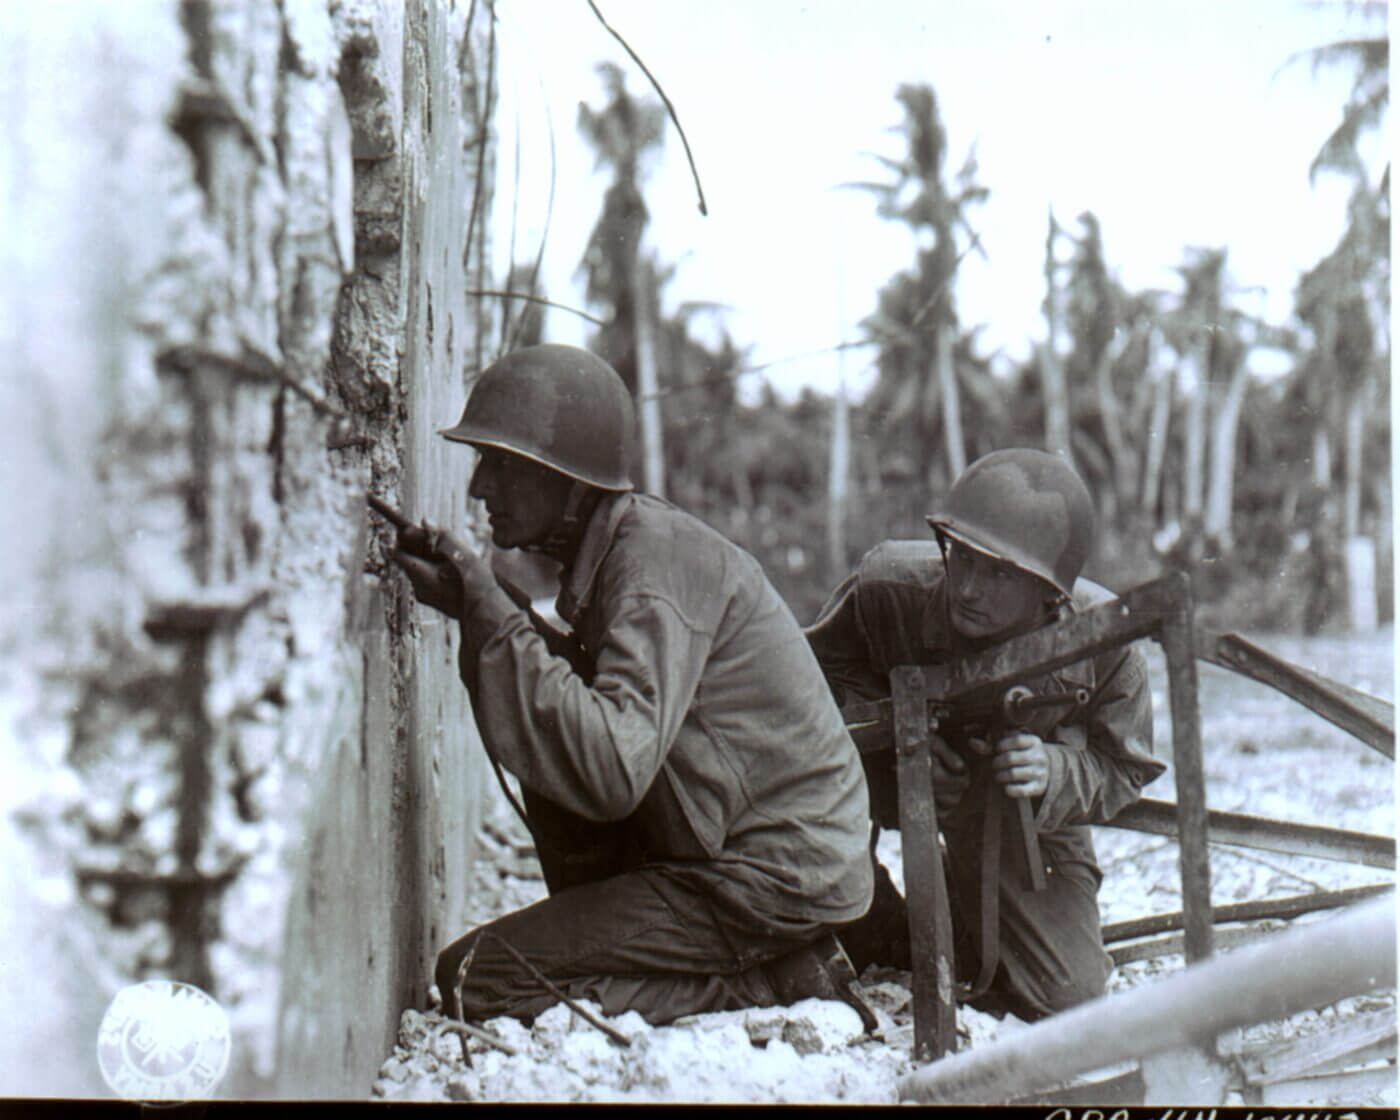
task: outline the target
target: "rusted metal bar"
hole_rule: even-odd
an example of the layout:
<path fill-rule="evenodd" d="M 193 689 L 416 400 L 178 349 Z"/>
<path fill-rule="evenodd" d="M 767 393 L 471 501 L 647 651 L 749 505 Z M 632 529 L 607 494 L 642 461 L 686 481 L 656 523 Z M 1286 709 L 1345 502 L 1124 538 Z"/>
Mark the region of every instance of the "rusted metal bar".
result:
<path fill-rule="evenodd" d="M 1396 917 L 1393 901 L 1383 898 L 1356 906 L 1335 917 L 1283 931 L 1264 943 L 1236 949 L 1226 957 L 1199 962 L 1163 980 L 1075 1007 L 1013 1034 L 923 1067 L 899 1081 L 899 1100 L 926 1103 L 999 1103 L 1022 1097 L 1075 1076 L 1171 1050 L 1199 1046 L 1228 1029 L 1272 1020 L 1396 984 Z"/>
<path fill-rule="evenodd" d="M 1394 891 L 1394 883 L 1380 883 L 1332 891 L 1322 891 L 1284 898 L 1257 900 L 1214 907 L 1214 919 L 1216 923 L 1251 921 L 1297 917 L 1301 914 L 1351 905 L 1379 894 Z M 1134 939 L 1183 928 L 1184 914 L 1180 910 L 1105 925 L 1101 933 L 1105 944 Z"/>
<path fill-rule="evenodd" d="M 916 1061 L 929 1061 L 951 1052 L 956 1042 L 956 980 L 949 899 L 938 842 L 938 825 L 934 796 L 928 711 L 919 668 L 905 665 L 891 671 L 902 855 L 910 930 L 914 1020 L 914 1056 Z"/>
<path fill-rule="evenodd" d="M 1118 598 L 1013 639 L 994 648 L 950 664 L 922 667 L 925 694 L 951 704 L 971 700 L 989 700 L 1030 675 L 1041 675 L 1132 640 L 1155 635 L 1181 602 L 1190 602 L 1189 580 L 1183 573 L 1171 573 L 1124 593 Z"/>
<path fill-rule="evenodd" d="M 1210 809 L 1205 820 L 1209 841 L 1265 850 L 1391 869 L 1396 868 L 1396 840 L 1392 837 Z M 1176 806 L 1167 801 L 1143 798 L 1124 809 L 1102 826 L 1176 837 L 1180 831 Z"/>
<path fill-rule="evenodd" d="M 1236 634 L 1198 630 L 1194 638 L 1196 657 L 1249 677 L 1283 693 L 1390 758 L 1395 758 L 1394 706 L 1383 700 L 1282 659 Z"/>
<path fill-rule="evenodd" d="M 1189 583 L 1183 578 L 1171 596 L 1171 609 L 1158 634 L 1167 666 L 1173 745 L 1173 764 L 1177 793 L 1178 838 L 1185 920 L 1185 946 L 1187 962 L 1198 961 L 1211 954 L 1212 928 L 1207 814 L 1196 659 L 1192 634 L 1193 608 Z"/>

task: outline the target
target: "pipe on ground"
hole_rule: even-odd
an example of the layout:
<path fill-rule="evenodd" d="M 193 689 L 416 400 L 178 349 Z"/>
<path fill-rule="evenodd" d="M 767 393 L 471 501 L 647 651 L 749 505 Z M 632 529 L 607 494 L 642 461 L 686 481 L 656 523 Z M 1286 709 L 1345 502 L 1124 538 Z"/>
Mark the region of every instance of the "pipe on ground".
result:
<path fill-rule="evenodd" d="M 1333 918 L 1288 930 L 1267 941 L 1192 965 L 1180 973 L 1142 988 L 1106 997 L 1056 1015 L 1000 1041 L 941 1059 L 910 1074 L 899 1082 L 899 1100 L 923 1103 L 999 1103 L 1020 1097 L 1084 1073 L 1169 1050 L 1206 1045 L 1227 1029 L 1281 1018 L 1396 983 L 1396 919 L 1394 898 L 1385 897 L 1353 907 Z"/>

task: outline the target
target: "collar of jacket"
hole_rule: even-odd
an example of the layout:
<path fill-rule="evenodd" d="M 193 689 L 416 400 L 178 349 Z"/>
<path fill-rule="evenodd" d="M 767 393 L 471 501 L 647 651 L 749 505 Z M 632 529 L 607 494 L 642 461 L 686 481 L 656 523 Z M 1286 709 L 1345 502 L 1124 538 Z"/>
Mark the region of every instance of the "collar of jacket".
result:
<path fill-rule="evenodd" d="M 635 496 L 632 492 L 607 493 L 598 503 L 590 516 L 572 566 L 561 572 L 561 591 L 555 607 L 561 617 L 572 626 L 593 595 L 598 571 L 610 547 L 620 522 Z"/>

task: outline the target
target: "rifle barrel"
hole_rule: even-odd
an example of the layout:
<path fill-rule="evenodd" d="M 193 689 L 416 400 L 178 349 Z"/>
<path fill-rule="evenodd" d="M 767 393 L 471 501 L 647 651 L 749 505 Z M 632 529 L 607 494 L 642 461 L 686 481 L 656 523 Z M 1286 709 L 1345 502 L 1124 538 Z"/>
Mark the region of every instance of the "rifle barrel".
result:
<path fill-rule="evenodd" d="M 367 502 L 370 508 L 381 515 L 399 529 L 406 529 L 412 527 L 412 522 L 394 507 L 373 493 L 367 493 Z"/>

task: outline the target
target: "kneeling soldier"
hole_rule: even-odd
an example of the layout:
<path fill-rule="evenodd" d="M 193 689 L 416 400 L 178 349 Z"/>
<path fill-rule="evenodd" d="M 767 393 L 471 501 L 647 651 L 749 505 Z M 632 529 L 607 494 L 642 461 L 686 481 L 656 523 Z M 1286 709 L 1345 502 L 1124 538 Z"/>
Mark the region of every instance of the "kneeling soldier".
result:
<path fill-rule="evenodd" d="M 931 741 L 935 799 L 943 841 L 957 965 L 965 999 L 982 1009 L 1031 1021 L 1103 993 L 1110 965 L 1102 944 L 1097 894 L 1101 880 L 1088 825 L 1111 818 L 1165 768 L 1152 754 L 1152 706 L 1144 656 L 1136 647 L 1118 647 L 1027 683 L 1032 693 L 1068 697 L 1066 704 L 1036 706 L 1020 726 L 985 729 L 941 725 Z M 889 672 L 898 665 L 951 663 L 1112 597 L 1099 585 L 1078 577 L 1092 541 L 1092 504 L 1082 481 L 1062 459 L 1043 451 L 1013 449 L 990 453 L 970 466 L 953 485 L 943 511 L 927 517 L 937 541 L 893 540 L 877 545 L 834 592 L 807 634 L 839 702 L 882 699 L 890 694 Z M 841 937 L 858 970 L 872 963 L 909 968 L 908 916 L 904 900 L 876 860 L 876 898 L 868 915 Z M 895 752 L 889 740 L 862 748 L 876 828 L 899 829 Z M 1043 889 L 1032 889 L 1017 859 L 1019 814 L 1002 813 L 990 838 L 983 827 L 994 795 L 1028 800 L 1043 863 Z"/>
<path fill-rule="evenodd" d="M 529 1019 L 556 1001 L 543 979 L 572 998 L 589 997 L 611 1015 L 633 1008 L 654 1024 L 697 1012 L 792 1002 L 807 996 L 843 997 L 854 976 L 832 932 L 864 914 L 872 896 L 868 796 L 859 757 L 820 669 L 793 616 L 752 557 L 698 520 L 658 498 L 633 492 L 628 470 L 634 438 L 632 400 L 618 374 L 600 358 L 572 347 L 544 345 L 513 352 L 481 373 L 458 424 L 441 434 L 480 451 L 469 494 L 485 503 L 495 546 L 541 551 L 563 565 L 557 611 L 573 628 L 565 637 L 497 583 L 486 563 L 451 534 L 428 527 L 401 531 L 396 558 L 422 601 L 461 620 L 460 669 L 487 752 L 517 779 L 550 897 L 469 932 L 440 953 L 435 976 L 448 1013 L 477 1021 L 502 1014 Z"/>

